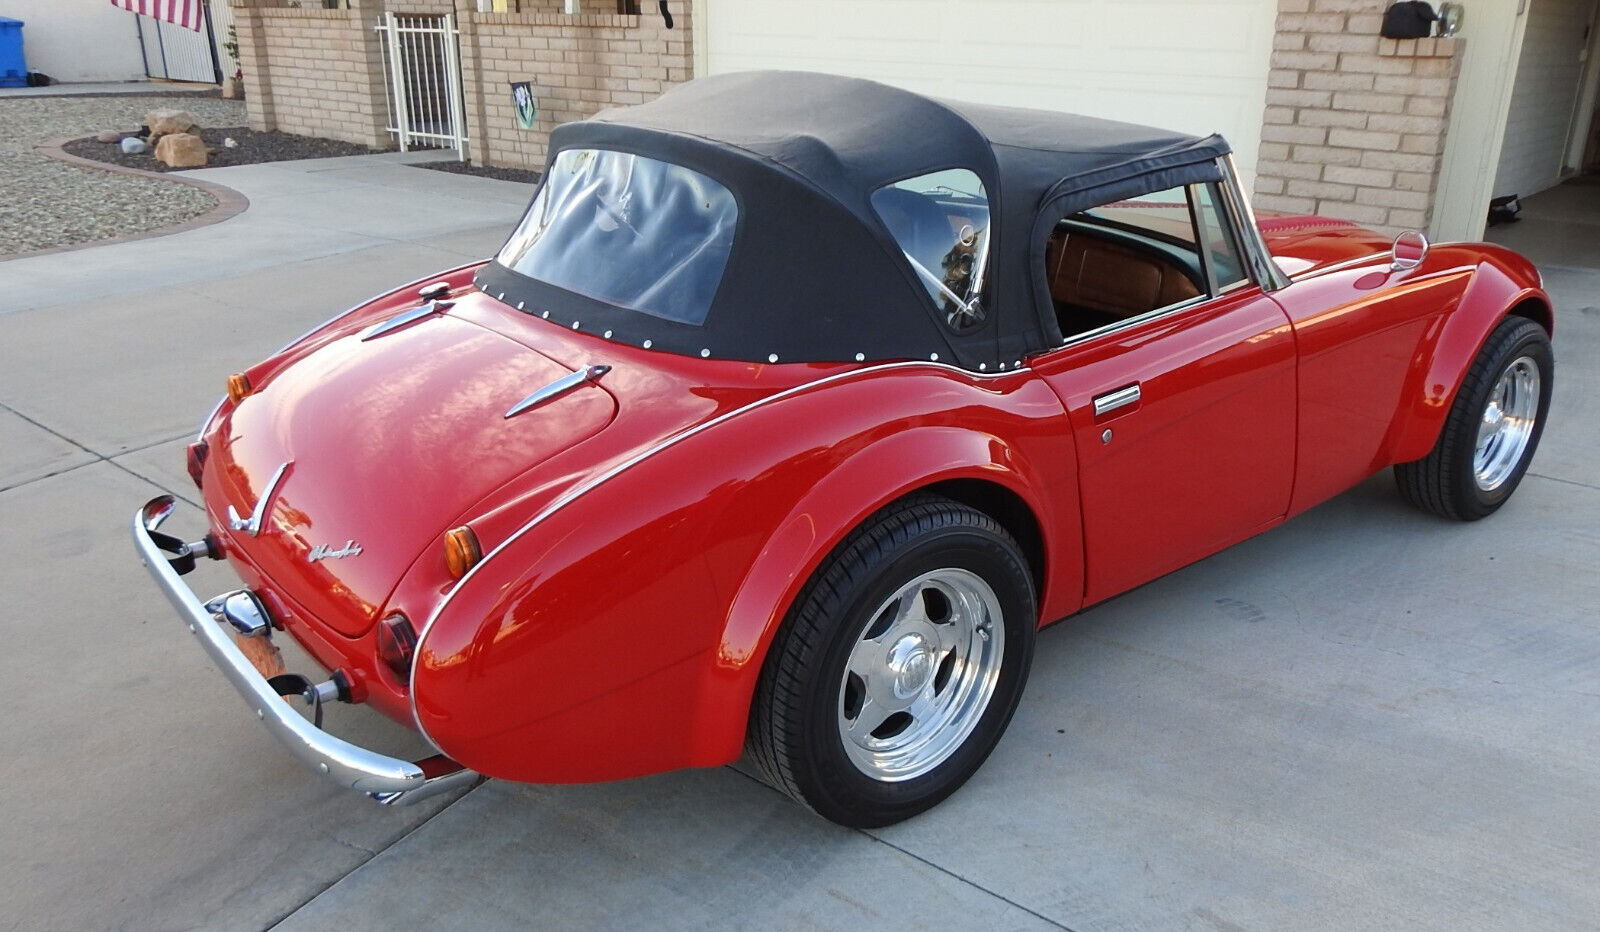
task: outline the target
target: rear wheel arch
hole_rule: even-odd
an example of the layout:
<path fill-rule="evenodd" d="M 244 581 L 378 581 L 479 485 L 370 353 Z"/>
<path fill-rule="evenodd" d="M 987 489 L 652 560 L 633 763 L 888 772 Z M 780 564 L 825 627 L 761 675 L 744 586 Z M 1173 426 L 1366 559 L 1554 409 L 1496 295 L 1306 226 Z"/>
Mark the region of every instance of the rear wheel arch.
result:
<path fill-rule="evenodd" d="M 930 493 L 954 500 L 986 514 L 998 522 L 1020 546 L 1028 564 L 1037 592 L 1042 593 L 1045 587 L 1047 560 L 1046 542 L 1039 516 L 1028 502 L 1006 486 L 983 479 L 956 479 L 932 483 L 901 497 L 924 493 Z"/>
<path fill-rule="evenodd" d="M 944 475 L 882 486 L 880 494 L 859 496 L 845 517 L 841 511 L 823 528 L 815 523 L 814 503 L 830 499 L 832 482 L 824 483 L 796 505 L 782 527 L 771 538 L 732 601 L 719 656 L 741 658 L 743 687 L 740 691 L 739 716 L 746 717 L 761 672 L 782 625 L 814 576 L 844 541 L 876 515 L 897 504 L 931 495 L 971 507 L 996 521 L 1018 543 L 1034 585 L 1037 609 L 1044 605 L 1045 584 L 1049 574 L 1045 555 L 1055 553 L 1043 530 L 1049 526 L 1038 501 L 1026 495 L 1030 477 L 1011 469 L 998 470 L 993 461 L 976 457 L 977 449 L 989 454 L 991 437 L 972 432 L 969 438 L 982 442 L 962 464 L 947 463 Z M 875 455 L 859 456 L 829 477 L 848 486 L 854 476 L 884 477 L 879 464 L 902 460 L 886 447 Z M 702 704 L 702 711 L 725 717 L 730 711 L 721 702 Z M 912 443 L 917 430 L 897 434 L 900 443 Z M 744 736 L 742 720 L 738 735 L 741 748 Z"/>

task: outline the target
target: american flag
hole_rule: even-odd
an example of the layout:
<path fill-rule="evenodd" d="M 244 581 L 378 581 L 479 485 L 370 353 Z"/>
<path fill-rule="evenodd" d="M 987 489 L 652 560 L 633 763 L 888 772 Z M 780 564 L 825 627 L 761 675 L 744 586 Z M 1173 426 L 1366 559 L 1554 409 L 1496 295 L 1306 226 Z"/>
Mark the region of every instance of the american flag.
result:
<path fill-rule="evenodd" d="M 110 0 L 113 5 L 124 9 L 195 30 L 201 31 L 204 20 L 203 0 Z"/>

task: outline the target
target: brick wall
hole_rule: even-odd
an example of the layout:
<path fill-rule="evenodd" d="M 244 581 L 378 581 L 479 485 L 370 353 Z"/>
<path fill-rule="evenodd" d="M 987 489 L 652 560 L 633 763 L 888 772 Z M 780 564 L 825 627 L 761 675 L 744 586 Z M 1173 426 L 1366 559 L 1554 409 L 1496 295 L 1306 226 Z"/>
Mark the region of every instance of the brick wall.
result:
<path fill-rule="evenodd" d="M 523 0 L 511 4 L 517 13 L 478 14 L 475 0 L 352 0 L 348 11 L 287 7 L 288 0 L 229 0 L 235 10 L 250 127 L 260 130 L 272 129 L 381 146 L 390 145 L 382 45 L 375 29 L 386 10 L 404 15 L 456 13 L 459 28 L 469 155 L 477 164 L 536 169 L 542 167 L 549 133 L 558 123 L 585 118 L 608 106 L 641 103 L 692 77 L 691 15 L 686 4 L 674 4 L 675 29 L 666 29 L 659 15 L 563 14 L 561 0 Z M 530 81 L 538 108 L 538 120 L 533 130 L 519 130 L 510 94 L 510 82 Z"/>
<path fill-rule="evenodd" d="M 1350 220 L 1386 233 L 1427 228 L 1437 185 L 1453 93 L 1465 41 L 1458 39 L 1389 40 L 1378 36 L 1386 0 L 1280 0 L 1257 171 L 1255 205 L 1264 210 L 1307 213 Z"/>
<path fill-rule="evenodd" d="M 674 4 L 675 29 L 666 30 L 659 15 L 560 14 L 558 2 L 548 3 L 549 11 L 526 12 L 534 5 L 524 1 L 523 12 L 498 14 L 462 14 L 462 53 L 472 160 L 485 165 L 537 169 L 543 166 L 549 132 L 560 123 L 586 118 L 609 106 L 640 103 L 655 97 L 669 86 L 688 80 L 693 70 L 688 4 Z M 511 82 L 530 81 L 539 111 L 533 130 L 518 129 L 510 93 Z"/>
<path fill-rule="evenodd" d="M 381 47 L 374 30 L 380 10 L 371 8 L 336 10 L 285 7 L 280 0 L 233 0 L 250 128 L 329 138 L 373 146 L 389 145 Z"/>

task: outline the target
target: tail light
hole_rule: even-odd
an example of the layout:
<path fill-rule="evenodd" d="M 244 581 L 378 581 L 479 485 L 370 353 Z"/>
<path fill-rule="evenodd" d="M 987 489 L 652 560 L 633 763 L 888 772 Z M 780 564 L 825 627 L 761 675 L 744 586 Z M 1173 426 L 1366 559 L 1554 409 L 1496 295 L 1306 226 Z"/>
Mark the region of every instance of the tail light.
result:
<path fill-rule="evenodd" d="M 417 644 L 417 635 L 409 619 L 401 613 L 395 613 L 385 618 L 380 622 L 376 632 L 377 653 L 380 660 L 403 682 L 408 681 Z"/>
<path fill-rule="evenodd" d="M 197 441 L 188 445 L 186 453 L 186 463 L 187 471 L 197 487 L 201 487 L 203 471 L 209 450 L 208 443 L 204 441 Z"/>

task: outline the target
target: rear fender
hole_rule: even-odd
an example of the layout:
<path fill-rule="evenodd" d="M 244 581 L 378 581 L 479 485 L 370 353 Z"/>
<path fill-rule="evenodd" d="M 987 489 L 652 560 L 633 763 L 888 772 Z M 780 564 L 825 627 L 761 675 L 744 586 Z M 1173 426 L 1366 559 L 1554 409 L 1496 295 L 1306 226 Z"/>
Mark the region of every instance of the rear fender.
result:
<path fill-rule="evenodd" d="M 1045 540 L 1053 565 L 1081 575 L 1073 451 L 1059 402 L 1047 387 L 1024 372 L 976 386 L 941 366 L 900 367 L 754 407 L 659 450 L 536 520 L 481 562 L 435 613 L 419 643 L 411 689 L 418 724 L 442 751 L 483 774 L 533 782 L 585 782 L 730 762 L 740 755 L 750 700 L 768 644 L 804 581 L 831 548 L 870 512 L 918 487 L 949 479 L 983 480 L 1004 487 L 1033 507 L 1040 527 L 1063 529 Z M 1041 502 L 1071 501 L 1072 515 L 1054 515 Z M 1081 581 L 1062 585 L 1081 596 Z"/>
<path fill-rule="evenodd" d="M 1549 331 L 1552 325 L 1550 297 L 1541 289 L 1536 269 L 1522 257 L 1498 248 L 1475 244 L 1471 246 L 1441 246 L 1435 250 L 1471 250 L 1478 264 L 1456 307 L 1431 329 L 1418 351 L 1418 362 L 1404 397 L 1414 400 L 1400 411 L 1392 432 L 1392 462 L 1410 462 L 1428 455 L 1436 443 L 1462 381 L 1484 343 L 1502 318 L 1515 311 L 1532 317 Z"/>

